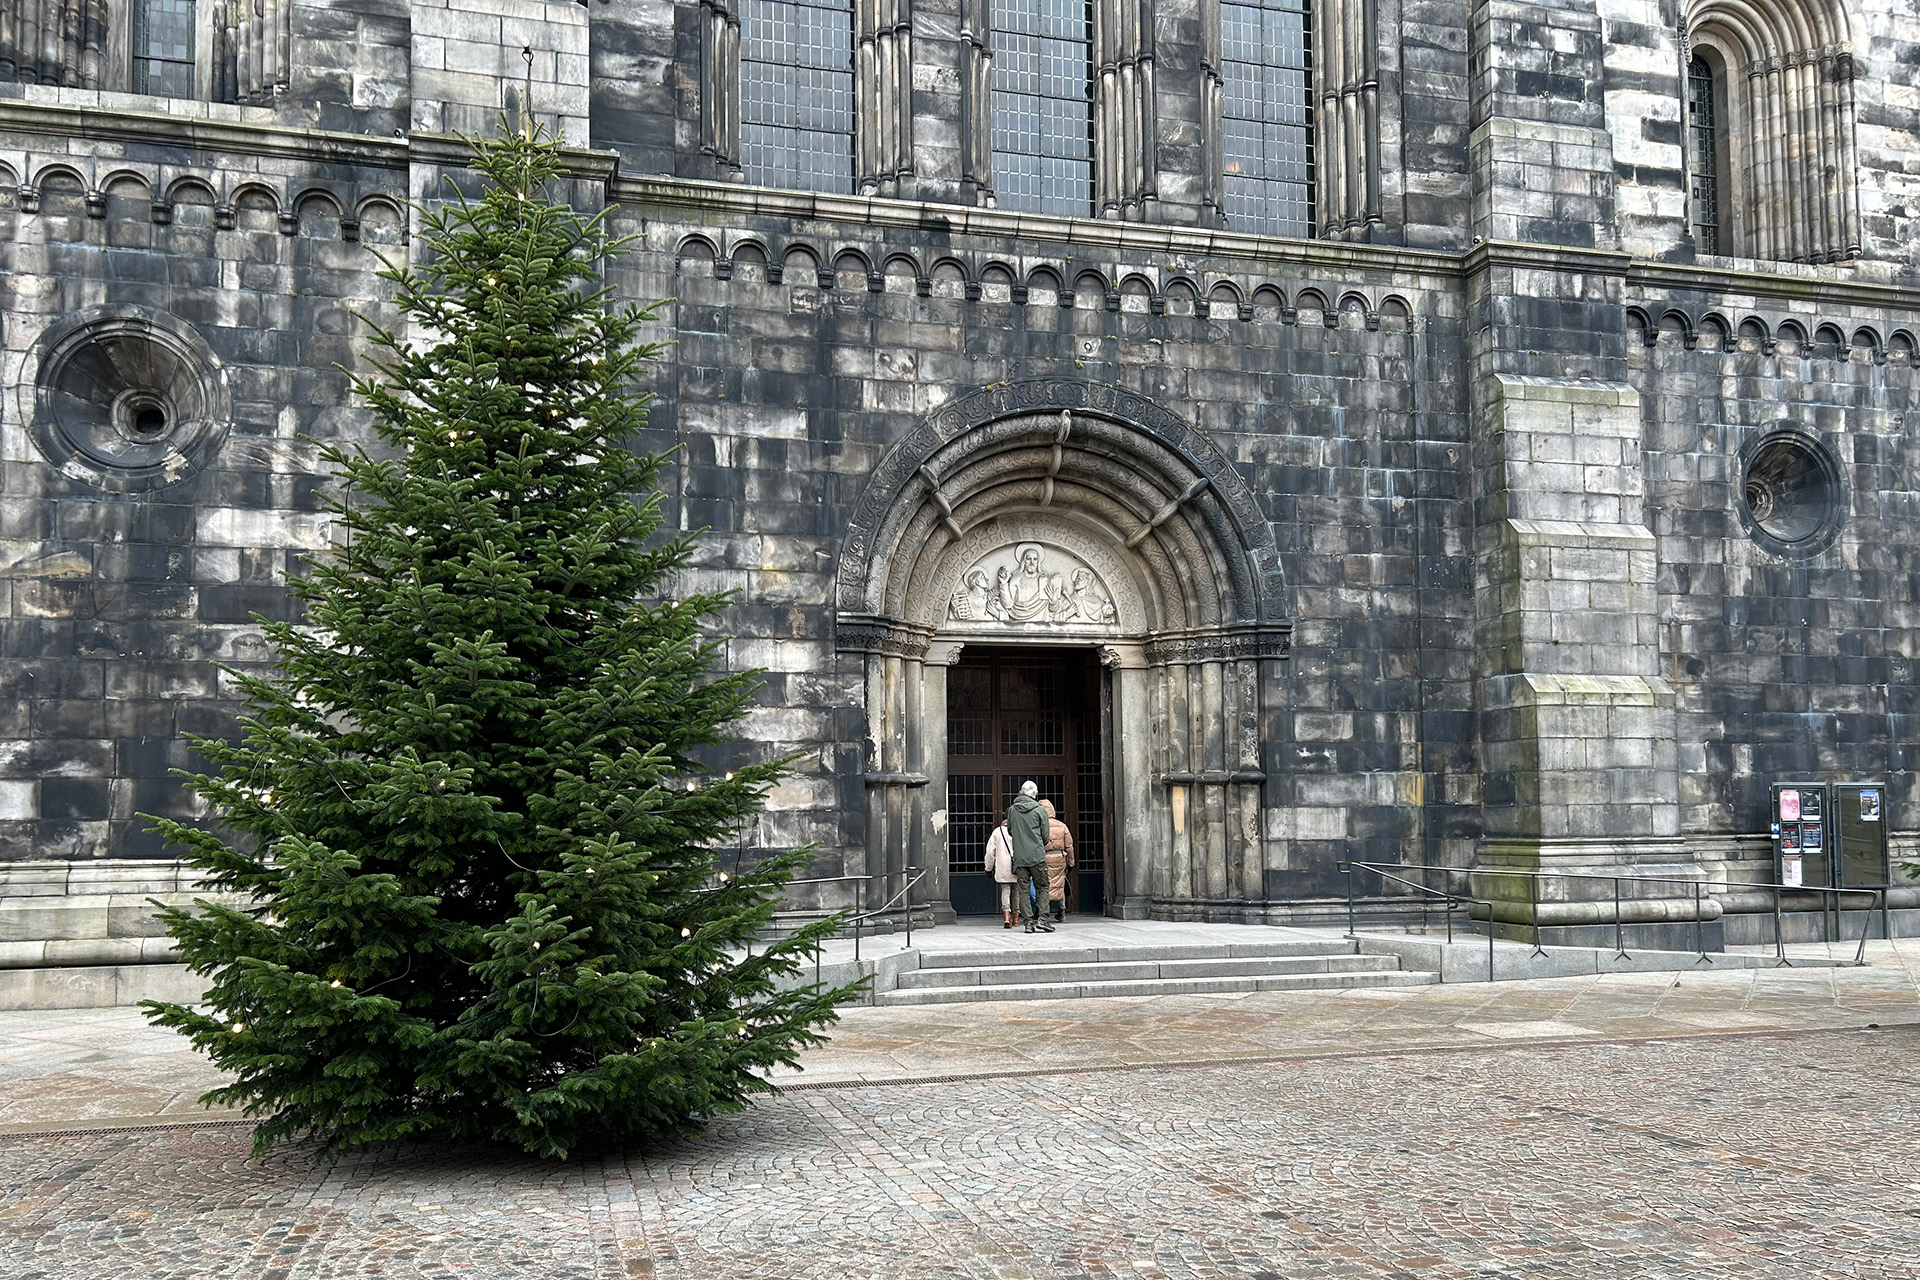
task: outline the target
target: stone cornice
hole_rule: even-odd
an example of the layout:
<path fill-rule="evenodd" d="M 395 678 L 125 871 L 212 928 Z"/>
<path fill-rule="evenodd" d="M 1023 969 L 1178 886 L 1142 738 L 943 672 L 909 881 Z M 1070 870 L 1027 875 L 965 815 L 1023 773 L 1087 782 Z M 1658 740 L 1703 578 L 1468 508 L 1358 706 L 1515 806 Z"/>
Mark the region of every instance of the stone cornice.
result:
<path fill-rule="evenodd" d="M 1185 226 L 1052 216 L 938 203 L 746 187 L 738 184 L 648 176 L 619 176 L 611 186 L 615 200 L 644 209 L 684 210 L 692 221 L 704 216 L 717 221 L 750 218 L 780 218 L 1028 241 L 1134 254 L 1189 255 L 1318 267 L 1337 274 L 1364 271 L 1425 274 L 1441 282 L 1459 276 L 1459 255 L 1423 249 L 1271 237 Z"/>
<path fill-rule="evenodd" d="M 1769 271 L 1763 262 L 1752 269 L 1662 263 L 1648 260 L 1634 260 L 1626 275 L 1629 287 L 1676 290 L 1715 295 L 1733 294 L 1785 301 L 1806 301 L 1851 306 L 1879 307 L 1894 310 L 1920 311 L 1920 283 L 1909 285 L 1846 279 L 1828 275 L 1812 277 Z"/>
<path fill-rule="evenodd" d="M 465 166 L 471 154 L 468 144 L 457 136 L 414 132 L 408 139 L 407 156 L 412 163 Z M 568 146 L 562 153 L 572 174 L 576 177 L 604 183 L 611 183 L 617 175 L 619 157 L 615 153 Z"/>
<path fill-rule="evenodd" d="M 325 163 L 348 163 L 401 170 L 408 164 L 408 140 L 331 132 L 268 121 L 222 119 L 107 107 L 0 98 L 0 128 L 8 132 L 173 147 L 187 146 L 213 153 L 296 158 Z"/>
<path fill-rule="evenodd" d="M 316 163 L 353 164 L 401 171 L 411 164 L 464 164 L 469 154 L 466 143 L 451 135 L 415 133 L 403 138 L 385 138 L 307 128 L 266 119 L 242 120 L 0 97 L 0 130 L 63 139 L 81 138 L 135 145 L 184 146 L 215 153 L 297 159 Z M 614 153 L 569 147 L 565 153 L 570 169 L 579 177 L 608 183 L 617 173 L 618 158 Z"/>
<path fill-rule="evenodd" d="M 1609 251 L 1518 242 L 1483 241 L 1455 260 L 1462 275 L 1474 276 L 1495 268 L 1506 268 L 1600 275 L 1626 276 L 1635 260 L 1628 254 Z"/>
<path fill-rule="evenodd" d="M 1462 273 L 1469 277 L 1500 267 L 1622 277 L 1629 288 L 1663 289 L 1713 295 L 1738 295 L 1785 301 L 1800 300 L 1847 306 L 1920 311 L 1920 283 L 1909 285 L 1851 279 L 1832 274 L 1834 268 L 1823 268 L 1828 274 L 1815 277 L 1768 269 L 1780 265 L 1756 261 L 1752 268 L 1658 262 L 1618 252 L 1507 242 L 1482 242 L 1459 259 Z"/>

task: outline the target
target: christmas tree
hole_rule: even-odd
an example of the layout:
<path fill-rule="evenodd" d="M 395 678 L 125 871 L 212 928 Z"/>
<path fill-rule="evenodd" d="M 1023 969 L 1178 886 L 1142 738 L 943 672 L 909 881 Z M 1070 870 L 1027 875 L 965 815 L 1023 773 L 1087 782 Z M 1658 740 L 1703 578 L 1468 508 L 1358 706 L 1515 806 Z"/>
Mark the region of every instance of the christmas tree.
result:
<path fill-rule="evenodd" d="M 765 1073 L 814 1043 L 854 991 L 792 985 L 835 920 L 753 947 L 806 850 L 722 874 L 714 849 L 733 842 L 787 762 L 753 762 L 716 778 L 699 763 L 751 701 L 753 676 L 714 673 L 717 646 L 702 636 L 722 597 L 668 594 L 690 544 L 658 540 L 661 457 L 626 447 L 645 420 L 635 370 L 659 348 L 640 338 L 653 313 L 613 302 L 601 274 L 621 243 L 550 193 L 565 176 L 559 143 L 533 127 L 472 145 L 483 192 L 422 211 L 427 263 L 383 272 L 423 342 L 378 331 L 373 375 L 356 382 L 387 452 L 330 446 L 323 455 L 342 483 L 333 510 L 344 541 L 291 587 L 306 608 L 304 624 L 265 623 L 278 657 L 271 676 L 233 675 L 251 706 L 238 741 L 194 740 L 219 773 L 191 779 L 221 828 L 158 822 L 221 898 L 163 915 L 190 968 L 212 980 L 204 1008 L 148 1002 L 149 1017 L 183 1032 L 235 1079 L 205 1098 L 256 1115 L 255 1150 L 293 1139 L 332 1149 L 427 1134 L 513 1143 L 544 1156 L 686 1132 L 767 1087 Z"/>

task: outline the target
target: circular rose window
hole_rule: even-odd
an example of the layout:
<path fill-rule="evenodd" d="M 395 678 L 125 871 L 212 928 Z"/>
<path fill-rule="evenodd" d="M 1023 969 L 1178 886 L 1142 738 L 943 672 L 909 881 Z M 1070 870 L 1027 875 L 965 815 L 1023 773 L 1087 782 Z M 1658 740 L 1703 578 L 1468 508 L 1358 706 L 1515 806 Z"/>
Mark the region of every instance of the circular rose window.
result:
<path fill-rule="evenodd" d="M 216 451 L 228 431 L 229 399 L 224 369 L 200 336 L 185 324 L 142 308 L 92 308 L 52 327 L 39 341 L 32 433 L 38 447 L 68 476 L 116 491 L 146 490 L 174 483 L 200 470 Z"/>
<path fill-rule="evenodd" d="M 1793 429 L 1766 435 L 1745 451 L 1741 479 L 1742 514 L 1750 536 L 1775 554 L 1801 556 L 1815 554 L 1832 544 L 1844 520 L 1848 503 L 1840 469 L 1828 448 L 1821 441 Z"/>

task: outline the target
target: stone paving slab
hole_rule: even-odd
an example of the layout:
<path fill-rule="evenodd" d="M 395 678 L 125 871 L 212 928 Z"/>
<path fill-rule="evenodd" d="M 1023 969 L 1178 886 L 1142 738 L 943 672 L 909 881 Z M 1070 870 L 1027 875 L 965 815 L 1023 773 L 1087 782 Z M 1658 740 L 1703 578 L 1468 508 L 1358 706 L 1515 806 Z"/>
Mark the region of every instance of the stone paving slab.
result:
<path fill-rule="evenodd" d="M 983 1004 L 853 1008 L 845 1012 L 829 1043 L 804 1055 L 804 1071 L 782 1081 L 890 1080 L 916 1076 L 997 1075 L 1037 1067 L 1123 1065 L 1344 1054 L 1415 1047 L 1482 1046 L 1492 1041 L 1681 1036 L 1733 1031 L 1818 1029 L 1920 1021 L 1920 942 L 1870 944 L 1868 967 L 1759 969 L 1681 974 L 1613 974 L 1513 982 L 1394 988 L 1118 997 Z M 0 1012 L 0 1133 L 206 1116 L 196 1099 L 224 1079 L 172 1032 L 149 1027 L 136 1009 Z"/>
<path fill-rule="evenodd" d="M 699 1140 L 557 1166 L 479 1149 L 403 1148 L 319 1163 L 293 1153 L 250 1162 L 245 1128 L 223 1125 L 0 1138 L 0 1273 L 16 1280 L 305 1280 L 324 1277 L 653 1278 L 660 1280 L 1012 1280 L 1173 1277 L 1638 1280 L 1911 1279 L 1920 1260 L 1915 1075 L 1920 1028 L 1416 1051 L 1192 1068 L 1085 1070 L 1021 1079 L 802 1086 L 713 1124 Z"/>

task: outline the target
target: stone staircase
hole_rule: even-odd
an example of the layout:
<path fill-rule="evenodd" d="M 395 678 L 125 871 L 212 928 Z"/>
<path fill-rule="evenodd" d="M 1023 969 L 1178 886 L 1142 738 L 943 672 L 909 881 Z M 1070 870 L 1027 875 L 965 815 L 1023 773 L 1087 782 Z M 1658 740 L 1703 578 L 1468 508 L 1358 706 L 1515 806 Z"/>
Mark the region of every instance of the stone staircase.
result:
<path fill-rule="evenodd" d="M 1120 996 L 1199 994 L 1427 985 L 1439 980 L 1434 973 L 1403 970 L 1395 955 L 1361 953 L 1358 945 L 1344 939 L 1075 946 L 1057 935 L 1042 945 L 1004 948 L 921 952 L 918 967 L 898 974 L 896 987 L 876 993 L 875 1003 L 882 1006 Z"/>

